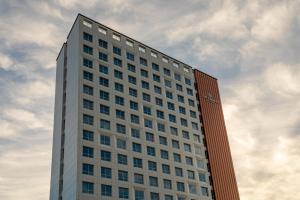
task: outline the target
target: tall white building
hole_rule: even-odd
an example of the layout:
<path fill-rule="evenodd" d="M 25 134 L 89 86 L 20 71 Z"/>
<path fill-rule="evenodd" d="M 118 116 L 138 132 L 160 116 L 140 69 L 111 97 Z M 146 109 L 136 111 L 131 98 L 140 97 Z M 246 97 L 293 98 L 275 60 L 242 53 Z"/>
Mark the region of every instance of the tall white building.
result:
<path fill-rule="evenodd" d="M 217 169 L 226 168 L 226 164 L 221 166 L 213 160 L 222 149 L 215 149 L 212 142 L 204 132 L 208 134 L 212 131 L 204 126 L 207 119 L 207 126 L 215 126 L 208 123 L 213 119 L 200 114 L 202 98 L 205 102 L 220 106 L 218 93 L 214 98 L 213 90 L 208 96 L 200 98 L 197 83 L 197 77 L 201 75 L 215 82 L 215 78 L 193 69 L 189 66 L 146 45 L 79 14 L 57 58 L 56 87 L 52 166 L 50 200 L 89 200 L 104 199 L 159 200 L 207 200 L 214 199 L 237 200 L 239 196 L 221 196 L 228 186 L 224 186 L 224 191 L 218 190 L 220 179 Z M 229 181 L 232 174 L 223 177 L 227 185 L 234 184 Z M 232 164 L 229 150 L 229 161 Z M 221 143 L 215 142 L 215 147 Z"/>

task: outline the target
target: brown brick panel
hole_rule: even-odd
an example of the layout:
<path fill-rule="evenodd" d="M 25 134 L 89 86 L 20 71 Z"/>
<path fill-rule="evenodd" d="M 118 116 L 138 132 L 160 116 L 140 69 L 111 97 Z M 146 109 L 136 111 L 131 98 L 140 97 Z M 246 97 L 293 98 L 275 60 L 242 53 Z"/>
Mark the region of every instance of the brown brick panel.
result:
<path fill-rule="evenodd" d="M 239 195 L 231 155 L 222 108 L 221 101 L 219 93 L 218 84 L 216 79 L 198 70 L 194 70 L 195 81 L 196 81 L 195 85 L 198 95 L 198 99 L 200 106 L 200 110 L 202 117 L 204 129 L 204 133 L 206 141 L 206 146 L 208 153 L 208 157 L 214 193 L 215 193 L 215 200 L 240 200 Z"/>

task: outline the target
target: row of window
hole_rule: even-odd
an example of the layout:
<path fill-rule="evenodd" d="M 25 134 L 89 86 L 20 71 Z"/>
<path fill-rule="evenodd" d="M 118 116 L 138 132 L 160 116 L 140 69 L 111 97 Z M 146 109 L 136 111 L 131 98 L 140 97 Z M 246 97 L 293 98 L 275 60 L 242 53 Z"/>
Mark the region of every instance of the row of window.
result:
<path fill-rule="evenodd" d="M 83 39 L 89 42 L 93 42 L 93 37 L 91 34 L 84 32 L 83 35 Z M 108 44 L 107 41 L 100 39 L 98 41 L 98 45 L 103 48 L 107 49 L 108 48 Z M 113 47 L 113 52 L 116 54 L 121 56 L 121 49 L 118 47 Z M 118 41 L 122 40 L 121 39 L 120 35 L 116 34 L 114 34 L 113 33 L 112 38 Z M 146 48 L 140 45 L 139 44 L 138 49 L 139 51 L 143 53 L 146 53 Z M 128 47 L 132 47 L 134 46 L 133 42 L 127 39 L 126 40 L 126 45 L 130 46 Z M 151 51 L 150 55 L 152 56 L 150 57 L 158 58 L 158 54 L 156 52 L 152 51 Z M 99 32 L 105 35 L 106 35 L 107 30 L 100 28 L 98 28 Z M 166 63 L 169 63 L 169 59 L 165 57 L 162 57 L 162 61 Z M 177 62 L 173 62 L 173 66 L 177 68 L 179 68 L 179 64 Z M 183 69 L 185 72 L 189 72 L 189 68 L 185 66 L 184 65 Z M 134 58 L 128 58 L 128 54 L 127 57 L 127 58 L 133 61 L 134 61 Z"/>
<path fill-rule="evenodd" d="M 105 184 L 101 184 L 100 188 L 100 192 L 101 196 L 110 197 L 114 196 L 113 195 L 113 187 L 110 185 Z M 82 184 L 82 192 L 88 194 L 94 194 L 94 183 L 92 182 L 83 181 Z M 129 188 L 122 187 L 118 187 L 118 197 L 121 199 L 129 199 Z M 145 195 L 143 190 L 135 190 L 134 195 L 134 199 L 137 200 L 143 200 L 145 199 Z M 185 192 L 185 186 L 183 182 L 176 182 L 176 185 L 177 191 L 184 192 Z M 197 194 L 197 190 L 196 185 L 193 184 L 189 184 L 188 187 L 189 189 L 189 193 L 193 194 Z M 150 199 L 153 200 L 161 200 L 160 198 L 160 194 L 158 193 L 150 192 Z M 201 186 L 201 194 L 204 196 L 209 196 L 208 188 L 203 186 Z M 157 177 L 149 177 L 150 186 L 155 186 L 157 183 Z M 165 194 L 164 197 L 165 200 L 173 200 L 173 195 Z M 168 181 L 170 180 L 167 180 L 164 182 L 167 187 L 171 187 L 172 186 L 171 182 Z M 177 197 L 178 200 L 184 200 L 187 198 L 183 197 Z M 137 176 L 137 180 L 141 182 L 140 177 Z"/>
<path fill-rule="evenodd" d="M 82 155 L 82 156 L 90 158 L 94 158 L 94 148 L 86 146 L 83 146 Z M 111 162 L 112 160 L 112 153 L 109 151 L 105 150 L 101 150 L 100 153 L 100 158 L 102 161 L 106 161 Z M 127 165 L 128 163 L 128 156 L 124 154 L 118 154 L 117 157 L 117 163 Z M 133 160 L 133 166 L 137 168 L 143 168 L 143 160 L 139 158 L 134 157 Z M 182 156 L 178 153 L 173 153 L 173 158 L 174 162 L 181 163 L 182 161 Z M 194 166 L 194 161 L 193 157 L 185 156 L 185 164 L 192 166 Z M 135 143 L 133 143 L 132 147 L 134 152 L 142 153 L 141 152 L 141 144 Z M 169 158 L 169 152 L 165 150 L 160 150 L 161 158 L 164 159 L 168 160 Z M 202 161 L 204 160 L 196 159 L 196 164 L 198 168 L 203 169 L 205 168 L 205 163 Z M 150 149 L 148 150 L 147 148 L 147 153 L 151 155 L 152 153 Z"/>

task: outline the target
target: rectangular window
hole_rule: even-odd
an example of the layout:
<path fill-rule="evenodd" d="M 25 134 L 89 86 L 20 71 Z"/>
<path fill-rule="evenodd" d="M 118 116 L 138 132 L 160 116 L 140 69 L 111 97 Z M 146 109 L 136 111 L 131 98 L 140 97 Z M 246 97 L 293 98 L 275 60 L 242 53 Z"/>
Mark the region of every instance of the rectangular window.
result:
<path fill-rule="evenodd" d="M 161 158 L 164 159 L 169 159 L 169 156 L 168 151 L 162 150 L 160 150 Z"/>
<path fill-rule="evenodd" d="M 116 124 L 116 129 L 117 133 L 126 134 L 126 126 L 121 124 Z"/>
<path fill-rule="evenodd" d="M 203 196 L 209 196 L 208 188 L 204 187 L 201 187 L 201 192 Z"/>
<path fill-rule="evenodd" d="M 184 107 L 180 106 L 179 107 L 179 111 L 180 113 L 185 115 L 186 113 L 186 109 Z"/>
<path fill-rule="evenodd" d="M 185 78 L 185 82 L 187 85 L 191 85 L 191 80 L 187 78 Z"/>
<path fill-rule="evenodd" d="M 173 152 L 173 157 L 175 162 L 179 162 L 180 163 L 181 162 L 181 158 L 180 154 L 174 153 Z"/>
<path fill-rule="evenodd" d="M 130 101 L 130 108 L 134 110 L 138 110 L 138 103 L 133 101 Z"/>
<path fill-rule="evenodd" d="M 157 58 L 157 53 L 153 52 L 151 52 L 151 56 L 155 58 Z"/>
<path fill-rule="evenodd" d="M 134 167 L 139 168 L 143 168 L 142 161 L 142 159 L 137 158 L 133 158 L 133 163 Z"/>
<path fill-rule="evenodd" d="M 183 92 L 181 91 L 183 91 L 183 87 L 179 84 L 176 84 L 176 90 Z"/>
<path fill-rule="evenodd" d="M 159 71 L 159 65 L 155 63 L 152 63 L 152 69 L 156 71 Z"/>
<path fill-rule="evenodd" d="M 181 75 L 176 73 L 174 74 L 175 80 L 180 81 L 181 81 Z"/>
<path fill-rule="evenodd" d="M 184 183 L 182 182 L 177 182 L 177 191 L 185 192 L 183 191 L 185 191 Z"/>
<path fill-rule="evenodd" d="M 189 106 L 190 106 L 194 107 L 195 105 L 194 101 L 190 99 L 188 100 Z"/>
<path fill-rule="evenodd" d="M 153 74 L 153 80 L 159 83 L 160 83 L 160 76 L 156 75 L 157 74 Z"/>
<path fill-rule="evenodd" d="M 159 197 L 159 193 L 151 192 L 150 193 L 150 200 L 160 200 Z"/>
<path fill-rule="evenodd" d="M 93 110 L 94 106 L 93 101 L 87 100 L 88 99 L 83 99 L 83 107 L 86 109 Z"/>
<path fill-rule="evenodd" d="M 93 55 L 93 48 L 87 45 L 83 45 L 83 51 L 88 54 Z"/>
<path fill-rule="evenodd" d="M 181 125 L 187 127 L 188 125 L 188 123 L 186 119 L 181 118 L 180 121 L 181 121 Z"/>
<path fill-rule="evenodd" d="M 83 146 L 83 149 L 82 156 L 92 158 L 94 157 L 94 149 L 91 147 Z"/>
<path fill-rule="evenodd" d="M 92 28 L 92 23 L 91 23 L 87 21 L 83 21 L 83 25 L 84 25 L 89 28 Z"/>
<path fill-rule="evenodd" d="M 110 110 L 109 106 L 107 106 L 100 104 L 100 113 L 108 115 L 110 114 Z"/>
<path fill-rule="evenodd" d="M 178 129 L 174 127 L 170 127 L 170 131 L 172 135 L 176 135 L 177 137 L 178 133 Z"/>
<path fill-rule="evenodd" d="M 175 140 L 172 140 L 172 147 L 176 149 L 180 149 L 180 146 L 179 141 Z"/>
<path fill-rule="evenodd" d="M 125 102 L 123 97 L 117 96 L 115 96 L 115 103 L 119 105 L 124 106 L 125 103 L 123 102 Z"/>
<path fill-rule="evenodd" d="M 142 152 L 142 148 L 141 144 L 135 143 L 133 141 L 132 146 L 132 150 L 135 152 L 141 153 Z"/>
<path fill-rule="evenodd" d="M 106 53 L 100 52 L 99 53 L 99 59 L 105 62 L 109 61 L 108 60 L 108 55 Z"/>
<path fill-rule="evenodd" d="M 107 41 L 105 41 L 101 39 L 98 40 L 98 45 L 103 48 L 107 49 L 108 48 L 108 44 Z"/>
<path fill-rule="evenodd" d="M 100 99 L 104 100 L 109 101 L 109 93 L 104 91 L 100 90 L 99 97 L 100 95 Z"/>
<path fill-rule="evenodd" d="M 188 178 L 191 179 L 195 179 L 195 175 L 194 171 L 189 170 L 187 172 L 188 174 Z"/>
<path fill-rule="evenodd" d="M 89 175 L 94 175 L 94 166 L 91 164 L 83 163 L 82 166 L 82 174 Z"/>
<path fill-rule="evenodd" d="M 101 196 L 110 196 L 111 198 L 112 194 L 112 186 L 110 185 L 101 184 Z"/>
<path fill-rule="evenodd" d="M 167 179 L 163 179 L 164 188 L 167 189 L 172 189 L 172 181 Z"/>
<path fill-rule="evenodd" d="M 156 156 L 155 148 L 153 147 L 147 146 L 147 155 L 154 156 Z"/>
<path fill-rule="evenodd" d="M 147 128 L 151 128 L 152 129 L 153 128 L 152 121 L 148 119 L 144 119 L 144 126 Z"/>
<path fill-rule="evenodd" d="M 157 114 L 157 118 L 164 119 L 164 112 L 159 110 L 156 111 Z"/>
<path fill-rule="evenodd" d="M 111 161 L 111 152 L 102 150 L 101 151 L 100 155 L 101 153 L 101 160 L 106 161 Z"/>
<path fill-rule="evenodd" d="M 161 132 L 165 132 L 165 124 L 161 123 L 158 122 L 157 125 L 157 130 Z"/>
<path fill-rule="evenodd" d="M 153 171 L 157 171 L 157 166 L 156 162 L 150 161 L 148 161 L 148 170 Z"/>
<path fill-rule="evenodd" d="M 187 89 L 187 94 L 191 96 L 193 96 L 193 90 L 188 88 Z"/>
<path fill-rule="evenodd" d="M 128 179 L 128 172 L 126 171 L 118 170 L 118 180 L 122 181 L 126 181 L 127 183 Z"/>
<path fill-rule="evenodd" d="M 140 72 L 141 72 L 141 76 L 146 77 L 147 79 L 148 75 L 148 71 L 141 69 Z"/>
<path fill-rule="evenodd" d="M 99 77 L 99 84 L 106 87 L 109 87 L 109 80 L 105 78 L 101 77 Z"/>
<path fill-rule="evenodd" d="M 140 190 L 135 190 L 135 199 L 133 200 L 145 200 L 145 198 L 144 191 Z"/>
<path fill-rule="evenodd" d="M 143 100 L 149 102 L 151 102 L 151 96 L 149 94 L 143 93 Z"/>
<path fill-rule="evenodd" d="M 159 98 L 156 97 L 155 99 L 156 105 L 161 106 L 162 108 L 163 104 L 163 100 Z"/>
<path fill-rule="evenodd" d="M 133 47 L 134 43 L 132 41 L 126 40 L 126 45 L 131 46 L 129 47 Z"/>
<path fill-rule="evenodd" d="M 172 92 L 168 91 L 166 91 L 166 97 L 170 99 L 173 99 L 173 95 Z"/>
<path fill-rule="evenodd" d="M 128 70 L 132 72 L 136 72 L 136 67 L 133 65 L 128 63 L 127 66 Z"/>
<path fill-rule="evenodd" d="M 124 199 L 129 199 L 129 189 L 127 188 L 119 187 L 119 198 Z"/>
<path fill-rule="evenodd" d="M 155 86 L 154 87 L 154 92 L 158 94 L 162 94 L 162 92 L 161 87 Z"/>
<path fill-rule="evenodd" d="M 150 86 L 148 82 L 144 81 L 141 81 L 142 87 L 142 88 L 147 89 L 149 90 Z"/>
<path fill-rule="evenodd" d="M 168 63 L 169 62 L 168 58 L 163 57 L 162 60 L 163 62 Z"/>
<path fill-rule="evenodd" d="M 108 74 L 108 67 L 100 64 L 99 67 L 99 72 L 103 73 L 104 74 Z"/>
<path fill-rule="evenodd" d="M 117 139 L 117 148 L 124 149 L 126 149 L 126 141 L 121 139 Z"/>
<path fill-rule="evenodd" d="M 118 55 L 121 56 L 121 48 L 113 46 L 113 53 Z"/>
<path fill-rule="evenodd" d="M 189 132 L 185 131 L 182 131 L 182 134 L 183 138 L 187 139 L 191 139 L 190 138 Z"/>
<path fill-rule="evenodd" d="M 100 128 L 108 130 L 110 130 L 110 121 L 109 121 L 102 119 L 100 121 Z"/>
<path fill-rule="evenodd" d="M 83 122 L 84 124 L 93 125 L 94 121 L 94 117 L 90 115 L 84 114 L 83 115 Z"/>
<path fill-rule="evenodd" d="M 122 67 L 122 60 L 119 59 L 114 57 L 113 61 L 115 66 Z"/>
<path fill-rule="evenodd" d="M 175 110 L 175 105 L 173 103 L 169 102 L 167 102 L 168 109 L 171 110 Z"/>
<path fill-rule="evenodd" d="M 110 136 L 104 135 L 100 135 L 100 143 L 104 145 L 108 145 L 108 147 L 111 143 Z"/>
<path fill-rule="evenodd" d="M 86 58 L 83 58 L 83 66 L 90 68 L 93 68 L 93 61 Z"/>
<path fill-rule="evenodd" d="M 118 154 L 118 158 L 117 156 L 118 160 L 118 164 L 127 165 L 128 161 L 127 160 L 127 156 L 122 154 Z"/>
<path fill-rule="evenodd" d="M 125 112 L 120 110 L 116 109 L 116 118 L 125 120 Z"/>
<path fill-rule="evenodd" d="M 93 194 L 94 192 L 94 183 L 90 182 L 83 181 L 82 184 L 82 193 Z"/>
<path fill-rule="evenodd" d="M 133 114 L 129 115 L 131 116 L 131 123 L 139 124 L 139 116 Z"/>
<path fill-rule="evenodd" d="M 164 67 L 164 71 L 163 69 L 165 75 L 170 76 L 171 76 L 171 71 L 169 69 L 165 68 Z"/>
<path fill-rule="evenodd" d="M 147 66 L 147 60 L 144 58 L 140 57 L 140 64 L 144 66 Z"/>
<path fill-rule="evenodd" d="M 93 73 L 85 71 L 83 71 L 83 77 L 84 79 L 89 81 L 93 81 Z"/>
<path fill-rule="evenodd" d="M 140 130 L 139 129 L 131 128 L 131 136 L 135 138 L 140 138 Z"/>
<path fill-rule="evenodd" d="M 178 102 L 184 103 L 184 97 L 180 95 L 177 95 Z"/>
<path fill-rule="evenodd" d="M 158 187 L 158 178 L 157 177 L 149 176 L 149 185 L 151 186 Z"/>
<path fill-rule="evenodd" d="M 146 140 L 152 142 L 154 142 L 154 134 L 150 133 L 151 132 L 146 132 Z"/>
<path fill-rule="evenodd" d="M 186 163 L 187 165 L 191 165 L 192 167 L 193 163 L 193 158 L 189 157 L 186 156 Z"/>
<path fill-rule="evenodd" d="M 166 164 L 162 164 L 162 172 L 166 174 L 170 174 L 170 166 Z"/>
<path fill-rule="evenodd" d="M 176 116 L 171 114 L 169 114 L 169 121 L 175 123 L 176 123 Z"/>
<path fill-rule="evenodd" d="M 140 52 L 141 52 L 145 53 L 146 51 L 146 49 L 144 47 L 140 46 L 138 47 L 140 48 L 138 48 Z"/>
<path fill-rule="evenodd" d="M 170 80 L 166 80 L 165 78 L 164 82 L 166 87 L 172 88 L 172 82 Z"/>
<path fill-rule="evenodd" d="M 123 72 L 116 70 L 114 70 L 114 77 L 122 80 L 123 78 Z"/>
<path fill-rule="evenodd" d="M 132 84 L 136 85 L 136 78 L 132 76 L 128 75 L 128 82 Z"/>
<path fill-rule="evenodd" d="M 102 178 L 106 178 L 111 179 L 112 177 L 112 172 L 111 168 L 103 167 L 101 167 L 101 176 Z"/>
<path fill-rule="evenodd" d="M 120 39 L 121 39 L 119 35 L 115 34 L 114 35 L 113 33 L 112 38 L 118 41 L 120 41 Z"/>
<path fill-rule="evenodd" d="M 127 52 L 126 55 L 127 59 L 133 61 L 134 61 L 134 54 L 133 54 L 129 52 Z"/>
<path fill-rule="evenodd" d="M 119 83 L 115 83 L 115 90 L 120 92 L 124 92 L 124 86 L 123 85 Z"/>
<path fill-rule="evenodd" d="M 139 96 L 138 95 L 137 90 L 132 88 L 129 88 L 129 95 L 135 97 Z"/>
<path fill-rule="evenodd" d="M 144 184 L 143 174 L 142 176 L 142 174 L 134 173 L 134 183 L 140 184 Z"/>
<path fill-rule="evenodd" d="M 107 30 L 101 27 L 98 27 L 98 31 L 103 34 L 106 35 L 107 31 Z"/>
<path fill-rule="evenodd" d="M 199 181 L 204 182 L 206 182 L 206 175 L 203 173 L 199 173 Z"/>
<path fill-rule="evenodd" d="M 94 141 L 94 132 L 86 130 L 83 130 L 83 139 L 86 140 L 90 141 Z"/>

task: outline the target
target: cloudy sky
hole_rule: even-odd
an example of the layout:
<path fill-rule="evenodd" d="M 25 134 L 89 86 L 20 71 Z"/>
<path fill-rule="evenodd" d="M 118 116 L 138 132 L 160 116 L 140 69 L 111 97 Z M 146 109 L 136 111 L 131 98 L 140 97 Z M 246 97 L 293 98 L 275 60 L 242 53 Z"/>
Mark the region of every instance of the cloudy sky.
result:
<path fill-rule="evenodd" d="M 52 1 L 24 0 L 0 0 L 0 140 L 0 199 L 10 200 L 49 199 L 49 192 L 55 77 L 55 59 L 76 17 L 79 12 L 140 41 L 218 78 L 219 82 L 227 128 L 235 167 L 241 200 L 298 200 L 300 195 L 300 14 L 300 0 L 294 0 L 244 0 L 208 0 L 162 1 L 114 0 L 110 1 L 76 0 L 56 0 Z"/>

